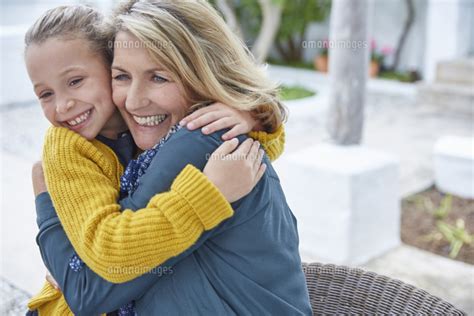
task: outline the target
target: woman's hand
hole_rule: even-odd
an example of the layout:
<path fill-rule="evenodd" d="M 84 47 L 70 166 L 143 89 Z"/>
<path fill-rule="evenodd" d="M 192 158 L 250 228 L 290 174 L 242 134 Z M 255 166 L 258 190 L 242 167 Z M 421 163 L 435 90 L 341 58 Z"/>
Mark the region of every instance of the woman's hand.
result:
<path fill-rule="evenodd" d="M 254 141 L 250 138 L 246 140 L 237 148 L 239 141 L 235 138 L 225 142 L 215 150 L 208 160 L 203 172 L 209 179 L 221 192 L 230 203 L 235 202 L 249 193 L 256 185 L 263 175 L 266 169 L 266 165 L 262 163 L 264 152 L 260 147 L 258 141 Z"/>
<path fill-rule="evenodd" d="M 41 161 L 37 161 L 37 162 L 33 164 L 32 171 L 32 180 L 35 197 L 39 195 L 39 194 L 47 191 L 47 187 L 45 182 L 43 168 L 42 163 Z"/>
<path fill-rule="evenodd" d="M 223 140 L 228 140 L 242 134 L 246 134 L 253 130 L 256 131 L 261 130 L 259 122 L 253 118 L 249 111 L 239 110 L 218 102 L 208 106 L 197 110 L 180 121 L 180 125 L 185 126 L 190 130 L 192 130 L 203 127 L 202 129 L 202 133 L 207 135 L 225 128 L 230 128 L 230 131 L 226 132 L 222 137 Z"/>

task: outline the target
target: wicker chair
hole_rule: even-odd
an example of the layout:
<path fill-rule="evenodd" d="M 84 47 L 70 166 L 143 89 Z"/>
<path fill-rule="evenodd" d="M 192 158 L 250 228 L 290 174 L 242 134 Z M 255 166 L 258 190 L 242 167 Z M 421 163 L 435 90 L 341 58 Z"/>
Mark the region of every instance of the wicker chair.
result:
<path fill-rule="evenodd" d="M 423 314 L 428 315 L 467 315 L 462 311 L 457 309 L 449 303 L 445 301 L 411 285 L 371 272 L 367 272 L 361 269 L 329 264 L 325 265 L 317 263 L 303 263 L 303 268 L 306 278 L 311 303 L 314 315 L 346 315 L 350 314 L 365 315 L 398 315 L 402 314 L 417 315 Z"/>

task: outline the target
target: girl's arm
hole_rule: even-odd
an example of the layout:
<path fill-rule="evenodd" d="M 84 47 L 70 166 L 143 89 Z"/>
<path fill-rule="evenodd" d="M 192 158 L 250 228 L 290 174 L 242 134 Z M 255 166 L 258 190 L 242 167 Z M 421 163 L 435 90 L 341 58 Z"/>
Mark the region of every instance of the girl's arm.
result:
<path fill-rule="evenodd" d="M 110 148 L 97 141 L 89 142 L 76 133 L 63 128 L 51 128 L 46 136 L 43 158 L 46 182 L 59 217 L 67 235 L 79 256 L 92 270 L 109 281 L 119 283 L 134 279 L 171 258 L 178 255 L 195 244 L 203 231 L 210 230 L 232 215 L 233 211 L 226 199 L 214 185 L 193 165 L 181 165 L 179 170 L 171 172 L 167 165 L 162 166 L 162 171 L 147 187 L 154 193 L 147 197 L 148 204 L 134 205 L 135 197 L 140 195 L 140 189 L 130 198 L 130 202 L 123 212 L 116 202 L 118 196 L 119 176 L 122 172 L 120 164 Z M 167 162 L 170 164 L 194 154 L 189 143 L 184 152 L 173 154 L 173 147 L 168 150 L 174 157 Z M 254 161 L 244 161 L 244 172 L 248 166 L 255 166 Z M 225 163 L 242 163 L 237 159 L 230 159 Z M 171 187 L 171 191 L 161 194 L 155 194 L 167 190 Z M 146 207 L 134 212 L 129 208 L 136 209 Z M 250 151 L 247 145 L 246 153 Z M 257 173 L 252 171 L 245 174 Z M 161 151 L 159 156 L 164 156 Z"/>
<path fill-rule="evenodd" d="M 284 152 L 285 138 L 283 123 L 274 132 L 263 131 L 260 123 L 249 111 L 239 110 L 224 104 L 218 102 L 197 110 L 183 119 L 180 124 L 191 130 L 201 128 L 202 133 L 208 135 L 217 131 L 229 128 L 230 130 L 223 134 L 222 139 L 227 140 L 245 134 L 261 143 L 271 161 L 275 160 Z"/>
<path fill-rule="evenodd" d="M 280 157 L 284 150 L 285 140 L 285 132 L 283 124 L 277 128 L 277 130 L 272 133 L 268 133 L 263 131 L 252 131 L 248 133 L 248 136 L 261 143 L 270 160 L 274 161 Z"/>

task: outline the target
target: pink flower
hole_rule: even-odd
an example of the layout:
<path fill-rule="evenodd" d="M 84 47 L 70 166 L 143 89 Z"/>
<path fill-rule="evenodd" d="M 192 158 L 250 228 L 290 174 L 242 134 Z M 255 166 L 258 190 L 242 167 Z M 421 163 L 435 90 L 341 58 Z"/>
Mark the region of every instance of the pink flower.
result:
<path fill-rule="evenodd" d="M 323 42 L 323 46 L 321 46 L 325 49 L 328 49 L 329 47 L 329 43 L 328 39 L 324 39 Z"/>
<path fill-rule="evenodd" d="M 375 50 L 376 48 L 376 41 L 373 39 L 371 39 L 370 47 L 371 51 Z"/>
<path fill-rule="evenodd" d="M 391 55 L 393 52 L 393 48 L 389 46 L 385 46 L 381 49 L 381 53 L 386 56 Z"/>

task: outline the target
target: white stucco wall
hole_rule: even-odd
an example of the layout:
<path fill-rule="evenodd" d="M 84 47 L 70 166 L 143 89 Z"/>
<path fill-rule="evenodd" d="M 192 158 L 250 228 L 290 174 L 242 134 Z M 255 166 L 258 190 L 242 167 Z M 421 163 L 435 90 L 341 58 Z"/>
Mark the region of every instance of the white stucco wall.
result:
<path fill-rule="evenodd" d="M 369 38 L 374 39 L 378 47 L 389 46 L 393 48 L 397 45 L 403 26 L 407 17 L 407 9 L 404 1 L 400 0 L 382 1 L 384 0 L 373 0 L 372 4 L 369 30 L 370 34 Z M 424 31 L 426 15 L 426 8 L 427 0 L 418 0 L 414 1 L 415 11 L 415 17 L 409 34 L 408 34 L 399 64 L 399 70 L 421 70 L 423 66 L 423 54 L 425 33 Z M 327 20 L 321 23 L 312 23 L 308 29 L 306 38 L 310 41 L 322 40 L 328 38 L 329 30 L 329 16 Z M 305 60 L 310 61 L 317 55 L 319 50 L 310 48 L 304 50 L 304 56 Z M 393 55 L 386 60 L 388 65 L 393 62 Z"/>
<path fill-rule="evenodd" d="M 452 0 L 448 1 L 438 0 L 429 0 L 427 11 L 426 32 L 425 61 L 424 68 L 425 79 L 428 81 L 433 81 L 435 77 L 436 65 L 439 61 L 451 60 L 459 57 L 463 57 L 467 56 L 471 46 L 472 40 L 472 30 L 469 29 L 470 23 L 469 19 L 472 19 L 472 15 L 474 4 L 473 0 Z"/>
<path fill-rule="evenodd" d="M 415 12 L 414 22 L 406 39 L 405 45 L 401 54 L 398 70 L 416 70 L 429 80 L 433 78 L 436 64 L 441 60 L 458 58 L 474 54 L 474 0 L 416 0 L 413 1 Z M 408 10 L 404 0 L 372 0 L 370 27 L 370 38 L 375 40 L 378 47 L 390 46 L 394 49 L 397 44 L 407 17 Z M 324 22 L 311 24 L 307 31 L 307 41 L 319 41 L 328 38 L 329 30 L 329 18 Z M 304 52 L 304 59 L 310 63 L 320 50 L 316 48 L 306 48 Z M 387 66 L 393 62 L 393 54 L 386 61 Z"/>
<path fill-rule="evenodd" d="M 371 27 L 370 28 L 371 38 L 375 39 L 378 47 L 389 46 L 395 49 L 401 35 L 403 28 L 408 16 L 408 9 L 404 1 L 400 0 L 392 1 L 375 0 L 374 4 Z M 398 69 L 401 70 L 420 70 L 423 65 L 423 52 L 425 41 L 425 35 L 424 31 L 426 15 L 426 0 L 418 0 L 413 1 L 414 7 L 414 20 L 405 42 L 403 50 L 401 54 Z M 394 54 L 387 58 L 387 65 L 392 65 Z"/>

